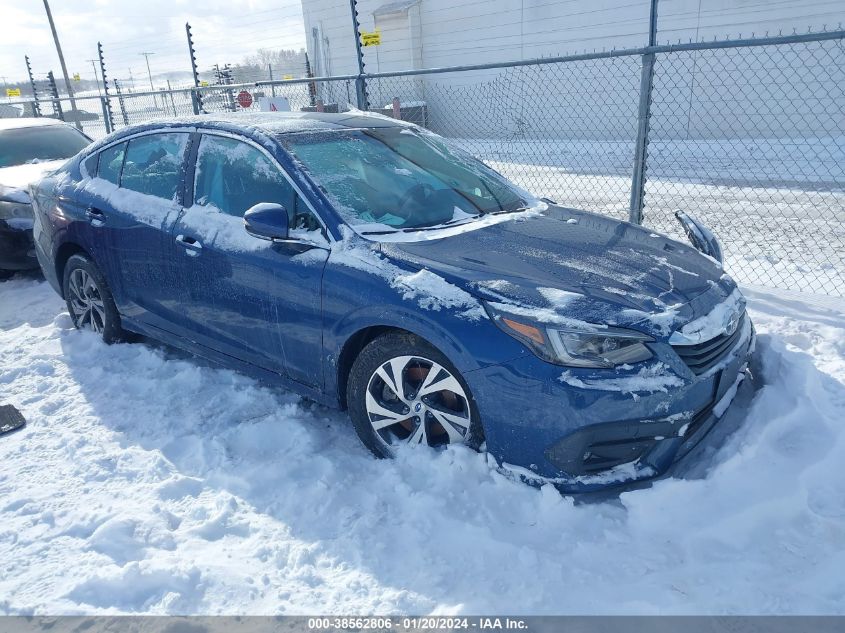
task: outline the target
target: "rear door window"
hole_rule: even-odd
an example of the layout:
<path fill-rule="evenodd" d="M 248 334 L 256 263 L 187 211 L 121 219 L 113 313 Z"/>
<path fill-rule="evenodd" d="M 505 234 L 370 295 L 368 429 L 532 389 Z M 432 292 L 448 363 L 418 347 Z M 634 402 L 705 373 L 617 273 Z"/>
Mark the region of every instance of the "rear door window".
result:
<path fill-rule="evenodd" d="M 181 181 L 183 161 L 189 137 L 189 133 L 161 133 L 134 138 L 129 141 L 119 186 L 127 189 L 169 200 L 176 200 Z"/>
<path fill-rule="evenodd" d="M 121 143 L 104 150 L 99 154 L 98 166 L 96 172 L 98 177 L 114 184 L 118 186 L 126 147 L 126 143 Z"/>

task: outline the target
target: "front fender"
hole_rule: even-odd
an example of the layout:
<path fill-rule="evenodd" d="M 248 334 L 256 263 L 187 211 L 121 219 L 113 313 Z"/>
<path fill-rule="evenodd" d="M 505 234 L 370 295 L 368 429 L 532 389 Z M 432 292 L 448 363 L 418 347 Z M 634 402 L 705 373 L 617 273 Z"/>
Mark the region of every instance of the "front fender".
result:
<path fill-rule="evenodd" d="M 379 274 L 343 265 L 333 264 L 330 260 L 325 270 L 323 281 L 323 339 L 327 393 L 338 393 L 338 365 L 343 348 L 352 337 L 366 328 L 383 327 L 402 329 L 421 337 L 441 351 L 461 373 L 467 373 L 529 353 L 519 342 L 506 335 L 494 325 L 478 303 L 478 310 L 461 307 L 443 307 L 431 298 L 422 295 L 410 296 L 401 289 L 391 285 L 391 280 Z"/>

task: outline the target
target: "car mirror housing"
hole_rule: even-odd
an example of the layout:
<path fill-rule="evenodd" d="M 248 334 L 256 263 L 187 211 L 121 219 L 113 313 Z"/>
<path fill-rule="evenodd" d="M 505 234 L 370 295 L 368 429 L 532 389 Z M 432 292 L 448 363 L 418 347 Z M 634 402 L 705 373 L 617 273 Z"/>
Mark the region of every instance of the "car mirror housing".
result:
<path fill-rule="evenodd" d="M 289 236 L 288 221 L 288 212 L 284 206 L 277 203 L 258 203 L 247 210 L 244 216 L 245 229 L 249 234 L 262 239 L 277 241 L 287 240 Z"/>
<path fill-rule="evenodd" d="M 716 260 L 719 264 L 724 265 L 722 248 L 718 240 L 711 230 L 708 228 L 695 217 L 680 210 L 676 210 L 674 214 L 677 220 L 679 221 L 692 245 L 698 250 Z"/>

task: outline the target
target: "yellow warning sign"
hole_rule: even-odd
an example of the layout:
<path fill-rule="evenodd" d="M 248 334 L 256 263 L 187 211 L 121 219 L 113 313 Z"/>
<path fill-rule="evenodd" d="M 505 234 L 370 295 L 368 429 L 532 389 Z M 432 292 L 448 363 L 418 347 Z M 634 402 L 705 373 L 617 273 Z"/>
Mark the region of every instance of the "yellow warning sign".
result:
<path fill-rule="evenodd" d="M 204 80 L 199 82 L 201 87 L 205 87 L 209 86 L 209 82 Z"/>
<path fill-rule="evenodd" d="M 19 88 L 8 88 L 7 87 L 6 92 L 7 97 L 20 97 L 21 95 L 21 89 Z"/>
<path fill-rule="evenodd" d="M 73 76 L 73 80 L 76 81 L 81 81 L 81 77 L 79 73 L 74 73 Z"/>
<path fill-rule="evenodd" d="M 377 46 L 381 44 L 381 34 L 379 29 L 372 32 L 361 31 L 361 36 L 362 46 L 366 47 L 369 46 Z"/>

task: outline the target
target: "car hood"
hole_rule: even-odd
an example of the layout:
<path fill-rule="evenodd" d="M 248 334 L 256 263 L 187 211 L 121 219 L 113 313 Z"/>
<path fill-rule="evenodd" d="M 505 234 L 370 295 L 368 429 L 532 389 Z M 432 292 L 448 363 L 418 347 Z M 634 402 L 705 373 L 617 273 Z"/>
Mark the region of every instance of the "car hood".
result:
<path fill-rule="evenodd" d="M 68 159 L 61 159 L 0 168 L 0 198 L 28 204 L 30 200 L 27 190 L 29 185 L 37 181 L 46 174 L 62 166 Z"/>
<path fill-rule="evenodd" d="M 718 263 L 689 246 L 629 223 L 582 211 L 551 206 L 543 212 L 461 232 L 445 238 L 410 242 L 384 242 L 380 248 L 386 256 L 437 273 L 498 309 L 517 308 L 524 316 L 529 309 L 538 320 L 565 323 L 587 322 L 634 328 L 659 338 L 666 338 L 677 328 L 711 311 L 715 305 L 727 299 L 737 287 Z"/>

